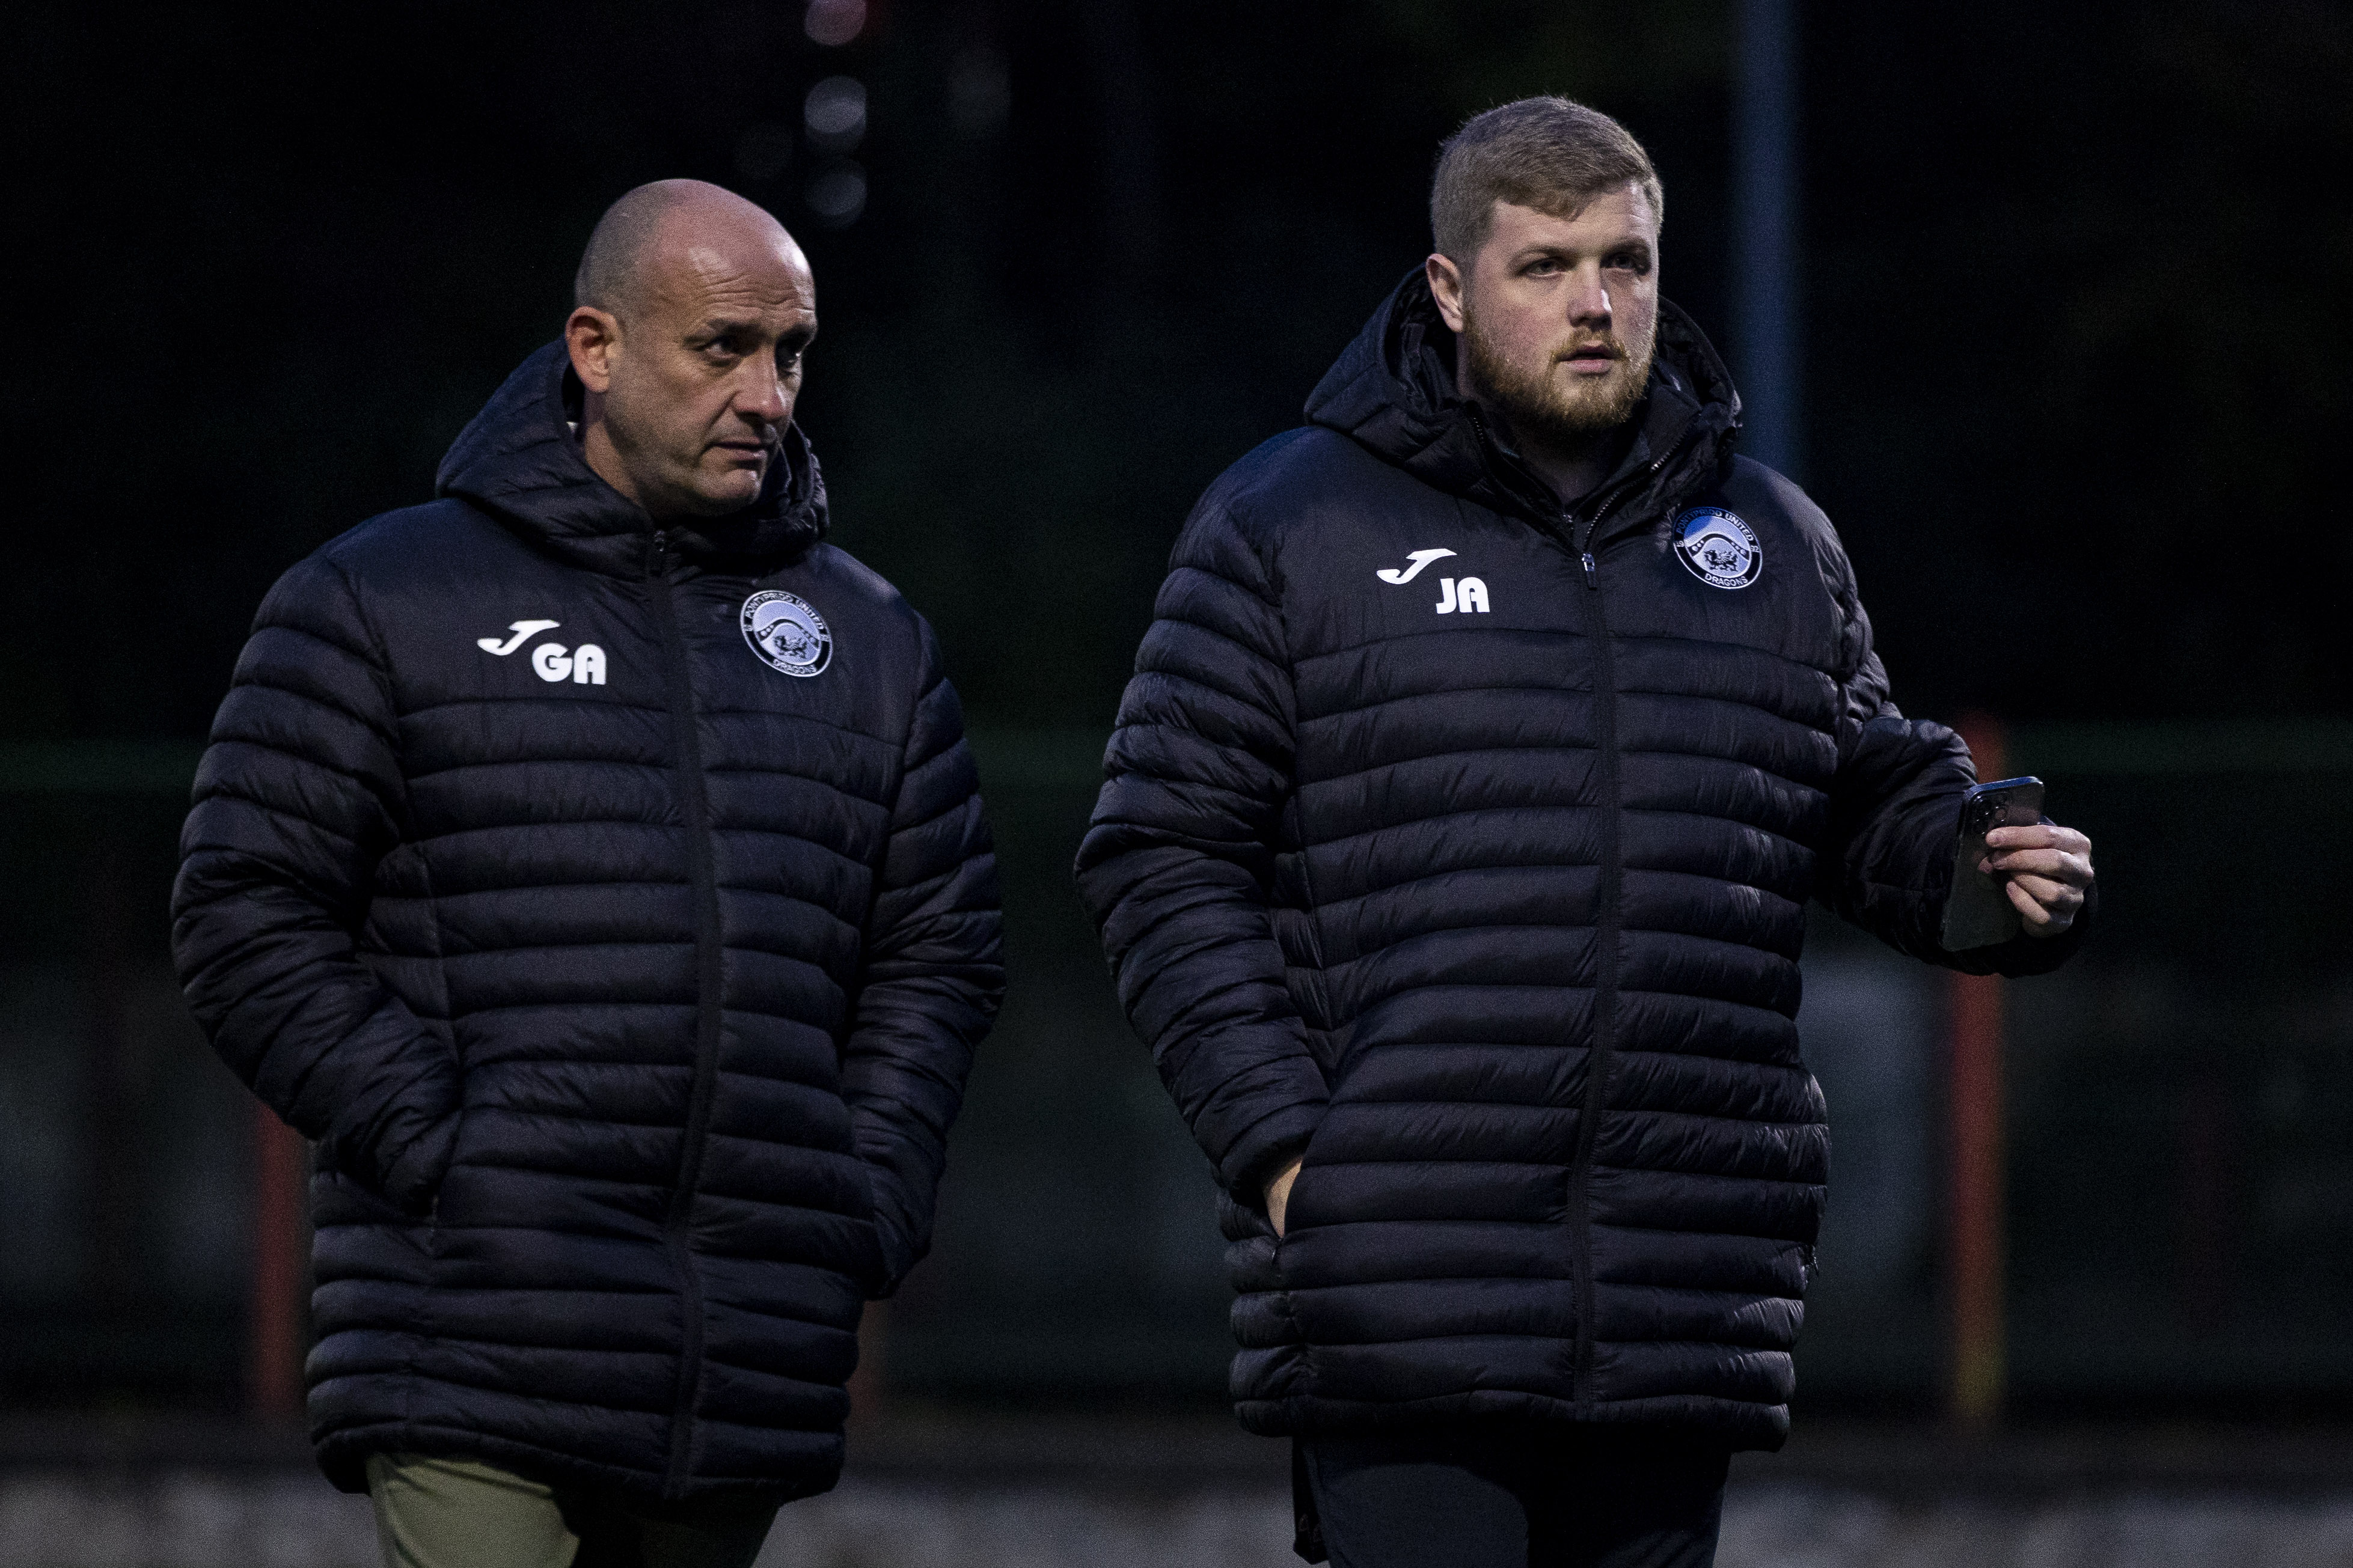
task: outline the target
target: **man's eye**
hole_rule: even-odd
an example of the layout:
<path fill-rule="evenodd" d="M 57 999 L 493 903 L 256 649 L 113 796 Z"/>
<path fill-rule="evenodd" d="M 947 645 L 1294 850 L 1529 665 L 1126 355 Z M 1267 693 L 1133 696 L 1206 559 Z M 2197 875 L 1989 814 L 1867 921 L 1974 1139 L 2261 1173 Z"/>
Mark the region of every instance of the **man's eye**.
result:
<path fill-rule="evenodd" d="M 1560 271 L 1560 265 L 1556 259 L 1547 258 L 1532 263 L 1526 270 L 1529 276 L 1547 276 Z"/>

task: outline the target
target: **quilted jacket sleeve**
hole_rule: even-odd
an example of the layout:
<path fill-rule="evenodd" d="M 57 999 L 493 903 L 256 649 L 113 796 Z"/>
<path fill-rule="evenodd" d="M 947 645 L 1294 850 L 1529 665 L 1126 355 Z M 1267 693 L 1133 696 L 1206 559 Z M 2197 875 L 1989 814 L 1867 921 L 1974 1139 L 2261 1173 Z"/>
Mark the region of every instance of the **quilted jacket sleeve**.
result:
<path fill-rule="evenodd" d="M 843 1058 L 842 1090 L 850 1111 L 857 1149 L 870 1172 L 885 1266 L 878 1294 L 888 1295 L 928 1249 L 948 1132 L 958 1111 L 976 1047 L 996 1016 L 1003 994 L 1002 923 L 995 857 L 956 693 L 944 676 L 936 642 L 925 626 L 919 690 L 889 838 L 865 936 L 862 983 Z"/>
<path fill-rule="evenodd" d="M 2079 948 L 2094 910 L 2089 902 L 2067 933 L 2051 939 L 2021 935 L 1997 946 L 1951 953 L 1939 941 L 1962 797 L 1978 780 L 1967 744 L 1952 730 L 1931 721 L 1906 720 L 1891 699 L 1887 674 L 1873 645 L 1871 626 L 1844 552 L 1825 526 L 1816 542 L 1817 556 L 1844 621 L 1848 660 L 1828 838 L 1821 851 L 1820 896 L 1837 913 L 1911 956 L 1967 973 L 2021 976 L 2054 971 Z"/>
<path fill-rule="evenodd" d="M 315 556 L 288 574 L 267 597 L 213 729 L 184 831 L 173 903 L 174 959 L 191 1009 L 227 1063 L 288 1124 L 323 1145 L 328 1161 L 412 1212 L 427 1208 L 448 1163 L 460 1090 L 455 1056 L 357 956 L 377 861 L 396 845 L 404 795 L 385 675 L 350 585 L 334 565 Z"/>
<path fill-rule="evenodd" d="M 1290 991 L 1270 911 L 1280 823 L 1293 787 L 1294 692 L 1272 578 L 1254 548 L 1222 507 L 1206 501 L 1180 536 L 1105 758 L 1105 781 L 1076 864 L 1082 895 L 1100 930 L 1127 1016 L 1151 1049 L 1162 1079 L 1228 1191 L 1249 1208 L 1262 1206 L 1264 1184 L 1303 1150 L 1328 1098 Z"/>

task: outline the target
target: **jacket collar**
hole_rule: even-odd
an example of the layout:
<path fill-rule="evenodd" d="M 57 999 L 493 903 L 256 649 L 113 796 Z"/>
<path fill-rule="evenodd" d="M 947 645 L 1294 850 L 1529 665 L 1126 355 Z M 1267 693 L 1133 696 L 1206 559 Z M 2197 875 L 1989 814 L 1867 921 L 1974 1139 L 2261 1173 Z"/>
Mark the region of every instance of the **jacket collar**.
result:
<path fill-rule="evenodd" d="M 1310 395 L 1305 410 L 1308 420 L 1347 435 L 1379 457 L 1441 491 L 1552 528 L 1567 520 L 1558 500 L 1507 445 L 1502 432 L 1454 391 L 1454 337 L 1440 320 L 1422 271 L 1418 268 L 1398 285 Z M 1612 534 L 1655 521 L 1667 507 L 1727 463 L 1740 422 L 1740 401 L 1720 357 L 1688 314 L 1662 298 L 1652 369 L 1635 440 L 1616 472 L 1577 510 L 1606 504 Z"/>
<path fill-rule="evenodd" d="M 534 352 L 515 370 L 453 443 L 438 473 L 436 494 L 468 500 L 529 542 L 575 566 L 624 578 L 646 575 L 654 522 L 642 509 L 609 487 L 590 468 L 572 430 L 565 390 L 572 374 L 565 344 L 559 340 Z M 760 495 L 748 508 L 727 516 L 665 525 L 678 554 L 706 570 L 757 573 L 797 556 L 823 537 L 828 518 L 822 474 L 797 424 L 788 426 Z"/>

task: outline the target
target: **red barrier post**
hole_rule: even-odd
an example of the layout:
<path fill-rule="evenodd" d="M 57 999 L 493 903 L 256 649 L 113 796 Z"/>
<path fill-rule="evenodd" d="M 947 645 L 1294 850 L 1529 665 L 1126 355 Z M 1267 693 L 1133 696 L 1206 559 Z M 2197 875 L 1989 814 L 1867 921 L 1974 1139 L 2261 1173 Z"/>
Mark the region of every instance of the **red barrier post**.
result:
<path fill-rule="evenodd" d="M 265 1106 L 256 1104 L 254 1122 L 254 1227 L 247 1368 L 248 1407 L 255 1417 L 275 1420 L 298 1418 L 303 1408 L 304 1320 L 302 1297 L 305 1279 L 307 1142 Z"/>
<path fill-rule="evenodd" d="M 1948 1411 L 1963 1428 L 1983 1431 L 1999 1420 L 2006 1386 L 2006 1173 L 2003 983 L 1999 977 L 1949 974 L 1950 1059 L 1948 1079 L 1947 1277 L 1950 1310 Z M 1972 754 L 1980 782 L 2005 777 L 2003 737 L 1998 721 L 1980 716 L 1964 721 L 1959 730 Z"/>

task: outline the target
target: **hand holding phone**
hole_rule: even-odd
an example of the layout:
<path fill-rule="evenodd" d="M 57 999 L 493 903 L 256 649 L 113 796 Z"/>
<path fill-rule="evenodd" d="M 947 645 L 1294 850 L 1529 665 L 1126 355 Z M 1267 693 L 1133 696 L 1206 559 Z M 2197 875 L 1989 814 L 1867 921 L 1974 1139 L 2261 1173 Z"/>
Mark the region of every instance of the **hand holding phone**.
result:
<path fill-rule="evenodd" d="M 2000 944 L 2021 934 L 2025 927 L 2020 912 L 2006 889 L 2004 874 L 1981 869 L 1991 855 L 1986 835 L 2000 827 L 2040 825 L 2044 787 L 2041 779 L 2029 776 L 1975 785 L 1967 793 L 1961 806 L 1951 886 L 1939 940 L 1949 952 Z"/>
<path fill-rule="evenodd" d="M 2058 936 L 2071 929 L 2086 906 L 2095 879 L 2090 838 L 2079 830 L 2052 823 L 2046 818 L 2037 824 L 1992 827 L 1985 835 L 1989 850 L 1985 869 L 2001 879 L 2001 889 L 2022 917 L 2024 934 L 2034 939 Z"/>

